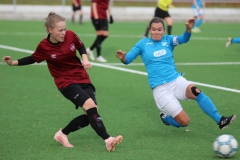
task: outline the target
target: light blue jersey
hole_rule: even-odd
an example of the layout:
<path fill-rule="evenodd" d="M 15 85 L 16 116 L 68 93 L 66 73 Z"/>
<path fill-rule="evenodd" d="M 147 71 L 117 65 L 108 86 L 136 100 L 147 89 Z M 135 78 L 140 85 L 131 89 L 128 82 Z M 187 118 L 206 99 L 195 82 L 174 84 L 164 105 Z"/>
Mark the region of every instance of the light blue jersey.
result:
<path fill-rule="evenodd" d="M 202 0 L 196 0 L 196 2 L 200 10 L 202 7 Z M 195 8 L 196 10 L 196 7 L 193 3 L 191 7 L 191 8 Z"/>
<path fill-rule="evenodd" d="M 145 65 L 148 75 L 148 80 L 149 84 L 152 89 L 159 85 L 173 81 L 178 78 L 181 74 L 182 73 L 178 73 L 175 64 L 173 51 L 175 46 L 188 42 L 192 34 L 185 31 L 183 35 L 177 36 L 168 35 L 161 37 L 163 38 L 159 41 L 155 41 L 151 38 L 144 38 L 139 41 L 126 55 L 126 59 L 125 64 L 129 64 L 130 63 L 140 55 L 142 60 Z"/>

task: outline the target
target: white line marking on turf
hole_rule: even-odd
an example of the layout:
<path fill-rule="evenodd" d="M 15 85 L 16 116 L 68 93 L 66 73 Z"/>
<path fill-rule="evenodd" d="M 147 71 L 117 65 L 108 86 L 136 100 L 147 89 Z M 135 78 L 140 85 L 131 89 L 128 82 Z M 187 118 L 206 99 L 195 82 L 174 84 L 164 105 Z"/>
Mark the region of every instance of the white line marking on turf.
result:
<path fill-rule="evenodd" d="M 138 71 L 130 69 L 123 68 L 109 65 L 107 64 L 103 64 L 91 62 L 93 66 L 96 66 L 106 68 L 117 70 L 121 71 L 128 72 L 136 74 L 143 75 L 147 76 L 147 73 L 146 72 Z M 191 81 L 195 84 L 201 86 L 217 89 L 222 90 L 233 92 L 240 93 L 240 90 L 234 89 L 218 86 L 207 84 L 202 83 L 198 82 L 195 82 Z M 7 46 L 3 45 L 0 45 L 0 48 L 22 52 L 32 54 L 34 51 L 22 49 L 14 47 Z M 46 65 L 46 63 L 40 63 L 40 65 Z"/>
<path fill-rule="evenodd" d="M 47 36 L 46 33 L 36 32 L 0 32 L 0 35 L 10 35 L 25 36 L 25 35 L 32 36 Z M 193 36 L 192 35 L 191 40 L 208 40 L 213 41 L 211 40 L 227 41 L 227 38 L 223 38 L 211 37 L 197 37 Z M 111 37 L 114 38 L 142 38 L 142 35 L 125 35 L 115 34 L 111 34 Z M 76 33 L 81 37 L 96 37 L 96 35 L 94 34 L 86 34 Z"/>
<path fill-rule="evenodd" d="M 203 62 L 205 63 L 201 62 L 194 62 L 190 63 L 174 63 L 177 65 L 185 66 L 189 65 L 193 66 L 191 65 L 205 65 L 203 66 L 208 65 L 239 65 L 240 63 L 240 62 Z M 105 63 L 105 64 L 117 66 L 125 66 L 124 64 L 120 63 Z M 131 63 L 132 66 L 144 66 L 144 64 L 142 63 Z"/>

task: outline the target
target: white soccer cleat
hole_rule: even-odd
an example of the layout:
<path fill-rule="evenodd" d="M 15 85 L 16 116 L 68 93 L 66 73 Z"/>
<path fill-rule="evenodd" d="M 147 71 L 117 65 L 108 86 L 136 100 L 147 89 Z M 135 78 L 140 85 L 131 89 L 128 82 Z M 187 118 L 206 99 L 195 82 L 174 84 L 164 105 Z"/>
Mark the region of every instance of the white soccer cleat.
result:
<path fill-rule="evenodd" d="M 99 56 L 95 59 L 100 62 L 107 62 L 107 60 L 100 55 L 101 56 Z"/>
<path fill-rule="evenodd" d="M 228 48 L 231 44 L 232 38 L 229 37 L 226 43 L 226 48 Z"/>
<path fill-rule="evenodd" d="M 89 57 L 93 62 L 95 59 L 93 51 L 90 50 L 90 48 L 87 48 L 86 51 L 89 56 Z"/>
<path fill-rule="evenodd" d="M 201 31 L 198 27 L 194 27 L 193 29 L 192 27 L 192 32 L 195 33 L 200 33 Z"/>
<path fill-rule="evenodd" d="M 115 150 L 116 145 L 120 143 L 122 141 L 123 137 L 120 135 L 116 136 L 118 137 L 109 137 L 109 138 L 105 140 L 106 145 L 106 149 L 110 152 Z"/>
<path fill-rule="evenodd" d="M 65 147 L 71 148 L 74 147 L 73 145 L 69 143 L 67 136 L 68 135 L 65 135 L 62 131 L 62 129 L 58 129 L 60 130 L 54 135 L 54 139 L 58 142 L 59 142 Z"/>

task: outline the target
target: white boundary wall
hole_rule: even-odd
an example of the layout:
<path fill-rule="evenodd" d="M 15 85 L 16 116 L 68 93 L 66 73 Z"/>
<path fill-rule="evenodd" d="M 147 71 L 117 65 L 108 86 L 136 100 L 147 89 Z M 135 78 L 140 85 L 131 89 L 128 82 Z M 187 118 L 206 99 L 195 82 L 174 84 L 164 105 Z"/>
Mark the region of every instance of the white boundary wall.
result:
<path fill-rule="evenodd" d="M 34 5 L 16 5 L 15 7 L 12 5 L 0 5 L 0 20 L 44 20 L 47 16 L 50 11 L 55 12 L 63 16 L 68 20 L 70 20 L 72 10 L 71 6 L 56 6 Z M 153 17 L 154 13 L 155 7 L 112 7 L 112 12 L 114 20 L 119 21 L 149 21 Z M 215 8 L 204 8 L 205 22 L 240 22 L 240 9 L 224 8 L 225 9 Z M 193 17 L 192 11 L 190 7 L 188 8 L 177 8 L 171 9 L 169 11 L 174 21 L 185 21 L 188 19 Z M 85 21 L 90 21 L 90 6 L 83 6 L 82 8 L 84 12 L 84 17 L 83 17 Z"/>

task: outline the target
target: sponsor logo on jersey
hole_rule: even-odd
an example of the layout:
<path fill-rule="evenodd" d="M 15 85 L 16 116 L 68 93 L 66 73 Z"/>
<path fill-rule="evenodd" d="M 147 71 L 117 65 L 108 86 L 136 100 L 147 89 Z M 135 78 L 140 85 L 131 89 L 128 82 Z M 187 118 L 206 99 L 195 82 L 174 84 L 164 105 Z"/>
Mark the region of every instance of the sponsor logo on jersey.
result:
<path fill-rule="evenodd" d="M 52 54 L 51 57 L 52 59 L 56 58 L 56 54 Z"/>
<path fill-rule="evenodd" d="M 152 54 L 156 57 L 159 57 L 165 55 L 166 54 L 166 50 L 165 49 L 161 49 L 163 50 L 156 51 Z"/>
<path fill-rule="evenodd" d="M 75 45 L 72 43 L 70 46 L 70 50 L 75 51 Z"/>
<path fill-rule="evenodd" d="M 147 42 L 146 45 L 153 45 L 153 42 Z"/>

